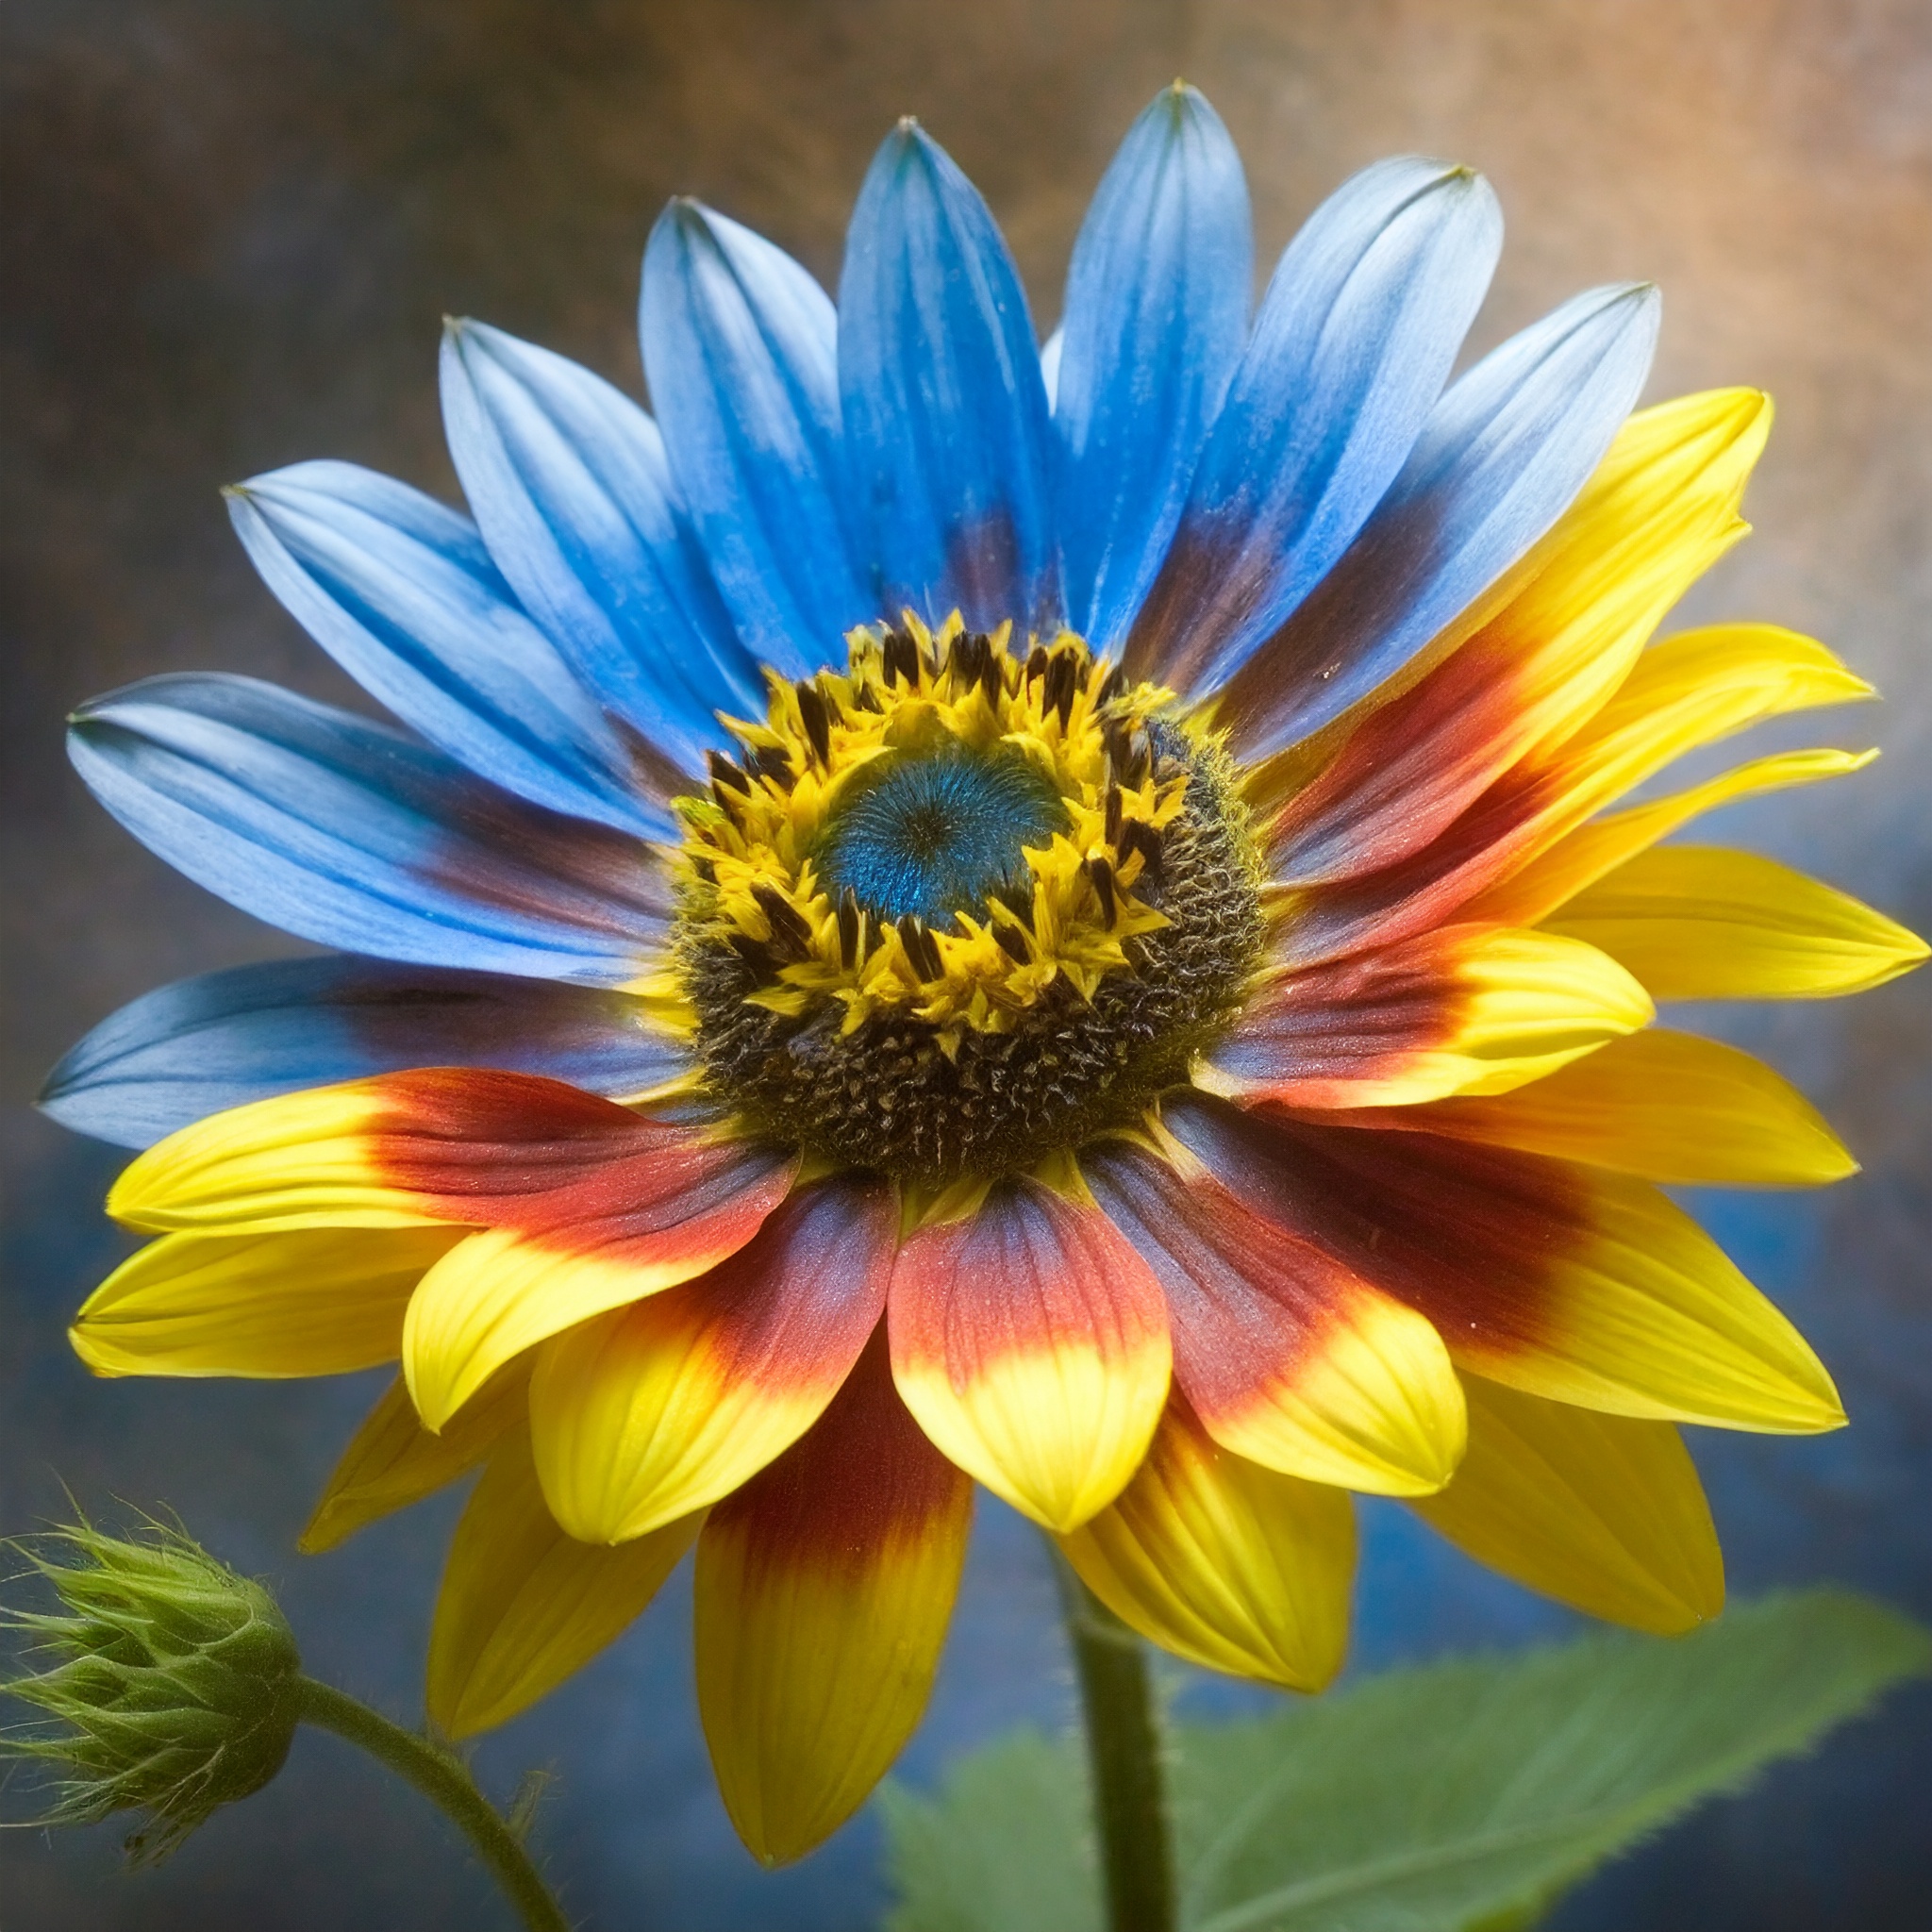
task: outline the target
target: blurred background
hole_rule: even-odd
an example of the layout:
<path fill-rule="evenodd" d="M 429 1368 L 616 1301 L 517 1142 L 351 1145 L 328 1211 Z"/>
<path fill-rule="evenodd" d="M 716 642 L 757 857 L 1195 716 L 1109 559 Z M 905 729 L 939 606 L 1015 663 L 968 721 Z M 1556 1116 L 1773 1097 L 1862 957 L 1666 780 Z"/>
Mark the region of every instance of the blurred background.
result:
<path fill-rule="evenodd" d="M 1352 170 L 1391 150 L 1442 153 L 1486 171 L 1508 212 L 1509 244 L 1473 351 L 1591 282 L 1655 277 L 1668 299 L 1653 396 L 1739 381 L 1773 391 L 1780 421 L 1747 507 L 1758 532 L 1700 588 L 1685 616 L 1771 618 L 1824 637 L 1890 701 L 1790 735 L 1887 749 L 1861 778 L 1736 809 L 1723 829 L 1829 876 L 1925 931 L 1932 919 L 1932 8 L 1905 0 L 980 0 L 969 8 L 889 0 L 8 0 L 0 13 L 0 631 L 5 958 L 0 1054 L 8 1203 L 0 1306 L 0 1530 L 20 1531 L 63 1505 L 169 1501 L 221 1556 L 277 1586 L 315 1670 L 409 1718 L 450 1506 L 426 1506 L 313 1561 L 291 1552 L 311 1496 L 373 1391 L 367 1385 L 91 1383 L 63 1345 L 67 1314 L 124 1247 L 98 1209 L 121 1156 L 55 1130 L 26 1105 L 64 1046 L 123 1001 L 163 979 L 292 948 L 164 870 L 91 804 L 60 755 L 61 714 L 83 696 L 158 671 L 222 667 L 360 702 L 252 577 L 217 499 L 220 483 L 312 455 L 357 458 L 454 496 L 436 411 L 438 319 L 469 312 L 571 354 L 637 391 L 634 301 L 642 238 L 667 194 L 691 191 L 773 236 L 834 282 L 845 211 L 873 147 L 900 112 L 916 112 L 983 188 L 1014 243 L 1042 333 L 1057 317 L 1066 256 L 1085 202 L 1131 116 L 1176 73 L 1208 90 L 1245 152 L 1265 266 L 1315 203 Z M 1827 1440 L 1697 1439 L 1738 1592 L 1838 1577 L 1932 1617 L 1932 974 L 1845 1005 L 1696 1016 L 1773 1059 L 1826 1107 L 1866 1170 L 1827 1195 L 1700 1198 L 1697 1211 L 1808 1333 L 1840 1380 L 1855 1427 Z M 530 1764 L 557 1771 L 541 1834 L 572 1911 L 594 1926 L 858 1932 L 883 1906 L 877 1827 L 864 1816 L 798 1869 L 765 1874 L 736 1845 L 710 1786 L 690 1690 L 688 1589 L 681 1578 L 599 1664 L 481 1749 L 481 1772 L 500 1793 Z M 0 1836 L 0 1922 L 11 1932 L 55 1928 L 482 1926 L 499 1909 L 428 1810 L 332 1740 L 304 1736 L 284 1778 L 153 1875 L 120 1874 L 111 1833 Z M 1932 1693 L 1922 1690 L 1607 1871 L 1558 1912 L 1560 1931 L 1924 1932 L 1932 1887 Z M 1072 1706 L 1045 1570 L 1030 1530 L 986 1503 L 934 1708 L 902 1768 L 916 1782 L 1013 1721 L 1064 1724 Z M 1561 1633 L 1573 1620 L 1468 1565 L 1394 1507 L 1369 1511 L 1356 1667 Z M 1196 1707 L 1236 1707 L 1250 1692 L 1194 1682 Z"/>

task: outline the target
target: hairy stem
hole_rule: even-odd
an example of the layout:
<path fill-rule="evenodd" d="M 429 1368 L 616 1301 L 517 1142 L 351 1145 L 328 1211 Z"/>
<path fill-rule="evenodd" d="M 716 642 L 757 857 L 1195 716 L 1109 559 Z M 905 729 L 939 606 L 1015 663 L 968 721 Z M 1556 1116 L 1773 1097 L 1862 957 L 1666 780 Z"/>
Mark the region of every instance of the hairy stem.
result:
<path fill-rule="evenodd" d="M 1091 1592 L 1056 1551 L 1056 1566 L 1066 1629 L 1079 1678 L 1110 1932 L 1174 1932 L 1176 1918 L 1170 1825 L 1166 1804 L 1160 1726 L 1141 1641 Z"/>
<path fill-rule="evenodd" d="M 375 1757 L 436 1804 L 461 1831 L 509 1898 L 529 1932 L 569 1932 L 568 1922 L 517 1835 L 480 1791 L 464 1765 L 454 1754 L 401 1727 L 349 1695 L 306 1675 L 297 1679 L 301 1720 L 343 1738 Z"/>

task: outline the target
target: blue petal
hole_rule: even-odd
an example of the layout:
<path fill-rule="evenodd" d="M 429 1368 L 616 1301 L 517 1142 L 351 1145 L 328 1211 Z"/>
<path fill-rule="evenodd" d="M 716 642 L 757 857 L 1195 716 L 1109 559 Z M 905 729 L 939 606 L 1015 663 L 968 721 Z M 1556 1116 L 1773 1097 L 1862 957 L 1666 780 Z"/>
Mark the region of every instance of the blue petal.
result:
<path fill-rule="evenodd" d="M 640 321 L 644 368 L 673 473 L 703 541 L 716 583 L 747 645 L 769 663 L 798 675 L 839 656 L 844 632 L 879 615 L 852 560 L 843 522 L 836 314 L 830 300 L 803 266 L 761 237 L 688 200 L 671 203 L 656 225 L 645 255 Z"/>
<path fill-rule="evenodd" d="M 1251 299 L 1253 258 L 1248 193 L 1238 155 L 1223 123 L 1200 93 L 1176 82 L 1142 112 L 1103 179 L 1075 244 L 1068 281 L 1055 415 L 1060 448 L 1056 504 L 1069 623 L 1099 647 L 1118 645 L 1141 604 L 1172 540 L 1200 448 L 1241 354 Z"/>
<path fill-rule="evenodd" d="M 125 1146 L 142 1147 L 210 1114 L 272 1095 L 412 1067 L 477 1066 L 544 1075 L 616 1099 L 640 1095 L 684 1073 L 687 1062 L 675 1041 L 641 1024 L 640 1002 L 620 992 L 480 974 L 402 967 L 339 955 L 273 961 L 204 974 L 149 992 L 105 1020 L 65 1056 L 48 1078 L 39 1103 L 54 1118 L 74 1130 Z"/>
<path fill-rule="evenodd" d="M 988 208 L 957 166 L 913 122 L 906 121 L 883 143 L 866 177 L 850 226 L 840 294 L 840 382 L 856 526 L 862 531 L 876 601 L 890 614 L 908 605 L 935 622 L 958 607 L 971 626 L 989 629 L 1010 618 L 1021 630 L 1052 628 L 1060 606 L 1049 500 L 1049 422 L 1036 341 L 1015 267 Z"/>
<path fill-rule="evenodd" d="M 82 777 L 117 819 L 169 864 L 246 912 L 320 943 L 403 960 L 619 986 L 637 978 L 664 930 L 670 897 L 658 860 L 641 841 L 514 799 L 396 731 L 247 678 L 205 675 L 155 677 L 88 704 L 72 720 L 69 753 Z"/>
<path fill-rule="evenodd" d="M 1195 475 L 1173 545 L 1131 633 L 1124 658 L 1131 672 L 1198 693 L 1214 689 L 1305 600 L 1362 526 L 1413 447 L 1485 292 L 1500 249 L 1501 217 L 1488 185 L 1466 170 L 1407 157 L 1380 162 L 1354 177 L 1318 209 L 1282 256 Z"/>
<path fill-rule="evenodd" d="M 1316 592 L 1230 684 L 1218 709 L 1242 757 L 1263 758 L 1301 741 L 1367 696 L 1454 625 L 1465 636 L 1487 615 L 1482 599 L 1558 518 L 1597 466 L 1641 391 L 1654 351 L 1660 311 L 1658 292 L 1649 285 L 1623 285 L 1586 292 L 1508 341 L 1463 376 L 1443 396 L 1406 467 L 1351 551 Z"/>
<path fill-rule="evenodd" d="M 518 609 L 470 522 L 403 484 L 345 462 L 308 462 L 260 476 L 227 492 L 232 520 L 258 570 L 275 595 L 325 649 L 395 715 L 475 772 L 541 805 L 628 829 L 664 831 L 669 822 L 635 795 L 625 748 L 543 634 Z"/>
<path fill-rule="evenodd" d="M 479 324 L 465 321 L 446 328 L 441 359 L 443 411 L 452 458 L 491 557 L 527 610 L 546 629 L 597 698 L 681 770 L 700 771 L 705 750 L 729 742 L 713 715 L 719 709 L 762 716 L 765 700 L 757 666 L 737 637 L 677 500 L 657 425 L 623 393 L 572 361 Z"/>
<path fill-rule="evenodd" d="M 1050 411 L 1057 408 L 1057 398 L 1061 357 L 1064 345 L 1064 330 L 1058 326 L 1041 347 L 1040 356 L 1041 380 Z"/>

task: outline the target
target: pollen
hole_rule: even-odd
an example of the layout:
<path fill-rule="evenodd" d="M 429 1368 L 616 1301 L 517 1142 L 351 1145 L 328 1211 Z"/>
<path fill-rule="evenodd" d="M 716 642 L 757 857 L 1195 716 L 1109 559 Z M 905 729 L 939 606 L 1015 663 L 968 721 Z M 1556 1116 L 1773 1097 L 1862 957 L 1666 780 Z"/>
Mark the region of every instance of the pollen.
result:
<path fill-rule="evenodd" d="M 899 626 L 851 633 L 846 672 L 771 683 L 765 719 L 729 721 L 741 756 L 713 758 L 708 792 L 681 801 L 679 974 L 698 1019 L 695 1045 L 709 1086 L 755 1123 L 829 1159 L 941 1182 L 1023 1168 L 1139 1109 L 1186 1071 L 1239 1008 L 1262 944 L 1258 862 L 1220 748 L 1175 715 L 1170 691 L 1130 682 L 1072 632 L 1014 649 L 1009 626 L 989 636 L 951 620 L 936 635 L 908 613 Z"/>

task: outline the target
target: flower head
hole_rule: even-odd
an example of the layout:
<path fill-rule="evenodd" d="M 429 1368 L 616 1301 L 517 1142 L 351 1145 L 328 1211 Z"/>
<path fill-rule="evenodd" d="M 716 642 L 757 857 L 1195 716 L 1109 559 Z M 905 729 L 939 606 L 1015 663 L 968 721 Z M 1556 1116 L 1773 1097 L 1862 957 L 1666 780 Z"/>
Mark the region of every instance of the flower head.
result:
<path fill-rule="evenodd" d="M 449 444 L 475 520 L 348 464 L 298 464 L 232 491 L 235 525 L 272 590 L 408 734 L 234 677 L 158 678 L 84 708 L 73 757 L 107 807 L 190 876 L 335 953 L 191 980 L 115 1015 L 57 1070 L 47 1105 L 75 1125 L 142 1147 L 109 1208 L 156 1236 L 81 1310 L 75 1345 L 99 1373 L 299 1374 L 402 1363 L 317 1507 L 310 1548 L 485 1464 L 450 1553 L 429 1663 L 431 1711 L 458 1734 L 513 1715 L 621 1631 L 695 1541 L 699 1699 L 727 1807 L 760 1857 L 795 1857 L 851 1813 L 918 1720 L 951 1609 L 975 1481 L 1042 1524 L 1109 1607 L 1182 1657 L 1307 1690 L 1340 1667 L 1355 1548 L 1349 1491 L 1398 1495 L 1484 1561 L 1599 1615 L 1674 1630 L 1718 1608 L 1722 1564 L 1677 1423 L 1807 1432 L 1843 1420 L 1829 1377 L 1799 1336 L 1655 1183 L 1820 1183 L 1851 1171 L 1848 1155 L 1797 1093 L 1746 1055 L 1652 1024 L 1657 999 L 1847 992 L 1907 968 L 1925 949 L 1874 911 L 1750 854 L 1658 841 L 1716 804 L 1857 769 L 1845 753 L 1781 753 L 1621 810 L 1616 801 L 1681 754 L 1773 715 L 1870 693 L 1824 646 L 1764 625 L 1652 636 L 1675 599 L 1730 543 L 1771 408 L 1755 391 L 1699 394 L 1634 414 L 1658 321 L 1654 289 L 1590 291 L 1449 380 L 1501 245 L 1494 196 L 1467 168 L 1397 158 L 1345 183 L 1287 249 L 1253 317 L 1247 191 L 1226 130 L 1185 87 L 1152 103 L 1107 175 L 1074 251 L 1060 330 L 1040 347 L 1009 255 L 977 192 L 914 123 L 887 137 L 855 209 L 837 305 L 781 250 L 694 202 L 669 207 L 647 245 L 640 324 L 656 419 L 582 368 L 474 322 L 451 325 L 441 353 Z"/>
<path fill-rule="evenodd" d="M 64 1613 L 9 1611 L 5 1620 L 46 1668 L 0 1684 L 0 1691 L 35 1707 L 45 1721 L 0 1739 L 0 1752 L 38 1763 L 53 1777 L 48 1824 L 92 1824 L 126 1808 L 144 1811 L 149 1821 L 126 1841 L 135 1862 L 155 1862 L 174 1851 L 221 1806 L 247 1797 L 272 1780 L 283 1765 L 297 1721 L 298 1652 L 288 1625 L 268 1591 L 223 1566 L 184 1534 L 158 1523 L 138 1538 L 116 1538 L 85 1524 L 54 1532 L 24 1549 L 32 1570 L 53 1588 Z"/>

